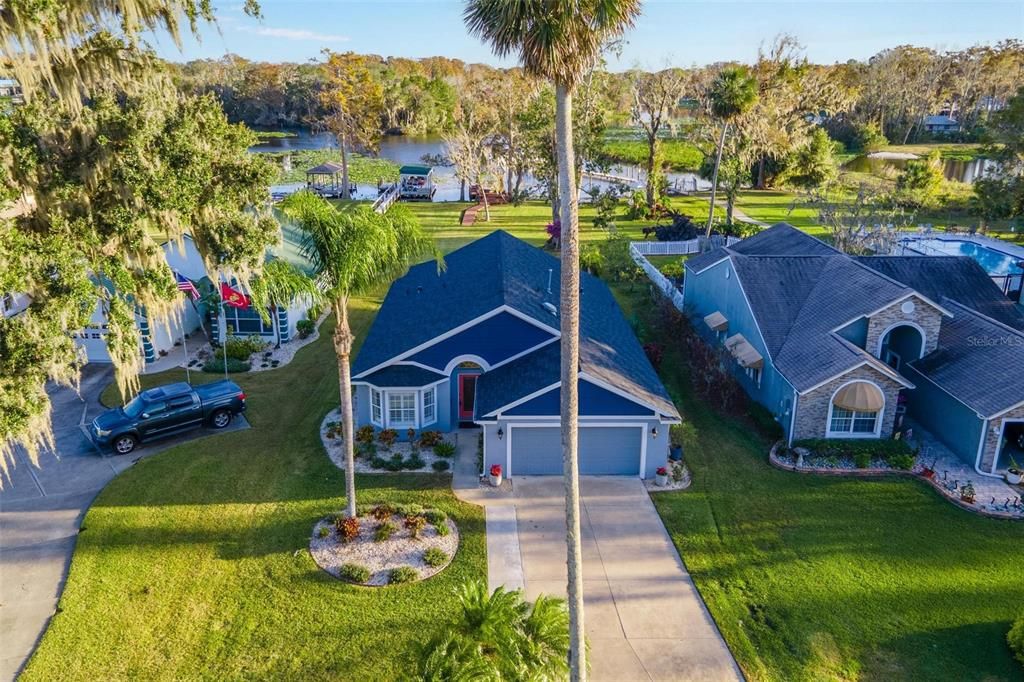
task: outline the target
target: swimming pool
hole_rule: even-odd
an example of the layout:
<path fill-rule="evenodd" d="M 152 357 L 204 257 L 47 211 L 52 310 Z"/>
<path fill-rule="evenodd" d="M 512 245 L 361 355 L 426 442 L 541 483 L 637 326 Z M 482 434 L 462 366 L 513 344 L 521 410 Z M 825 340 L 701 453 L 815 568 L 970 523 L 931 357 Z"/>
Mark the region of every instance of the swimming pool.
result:
<path fill-rule="evenodd" d="M 961 240 L 928 238 L 924 239 L 903 240 L 907 249 L 930 255 L 942 254 L 960 256 L 969 256 L 978 262 L 985 271 L 991 275 L 1017 275 L 1024 274 L 1024 269 L 1018 265 L 1021 259 L 1006 253 L 972 242 Z"/>

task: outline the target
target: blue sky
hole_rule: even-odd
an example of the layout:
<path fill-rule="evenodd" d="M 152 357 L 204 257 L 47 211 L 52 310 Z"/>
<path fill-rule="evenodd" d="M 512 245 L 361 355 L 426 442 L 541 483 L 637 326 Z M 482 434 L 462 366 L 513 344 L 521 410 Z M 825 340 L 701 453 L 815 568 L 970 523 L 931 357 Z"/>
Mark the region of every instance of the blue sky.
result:
<path fill-rule="evenodd" d="M 609 64 L 614 71 L 634 66 L 692 65 L 735 59 L 749 62 L 756 54 L 758 45 L 783 31 L 794 35 L 805 45 L 808 58 L 819 63 L 864 59 L 885 48 L 906 43 L 943 49 L 955 49 L 1024 35 L 1024 3 L 1019 0 L 980 1 L 970 0 L 888 2 L 805 0 L 797 2 L 708 0 L 646 0 L 642 16 L 626 37 L 627 43 L 620 61 Z M 204 27 L 201 42 L 187 36 L 180 51 L 165 36 L 154 43 L 162 56 L 175 61 L 222 56 L 229 51 L 259 61 L 304 61 L 318 57 L 322 49 L 418 58 L 437 54 L 473 62 L 500 64 L 480 42 L 466 34 L 461 18 L 461 0 L 261 0 L 264 16 L 260 21 L 243 15 L 240 3 L 229 0 L 220 2 L 219 29 Z"/>

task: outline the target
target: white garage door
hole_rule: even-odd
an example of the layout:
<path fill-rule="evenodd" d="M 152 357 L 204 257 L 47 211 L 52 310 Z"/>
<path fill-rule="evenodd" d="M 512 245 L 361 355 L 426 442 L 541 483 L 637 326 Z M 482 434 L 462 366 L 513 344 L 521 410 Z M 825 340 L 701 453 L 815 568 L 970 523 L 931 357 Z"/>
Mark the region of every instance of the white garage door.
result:
<path fill-rule="evenodd" d="M 579 472 L 584 475 L 639 475 L 643 429 L 638 426 L 583 427 L 579 430 Z M 511 475 L 560 475 L 563 471 L 559 427 L 530 427 L 513 425 L 508 428 L 512 454 Z"/>
<path fill-rule="evenodd" d="M 105 329 L 91 328 L 87 328 L 76 333 L 75 340 L 76 345 L 84 349 L 88 362 L 110 363 L 111 359 L 109 353 L 106 342 L 107 331 Z"/>

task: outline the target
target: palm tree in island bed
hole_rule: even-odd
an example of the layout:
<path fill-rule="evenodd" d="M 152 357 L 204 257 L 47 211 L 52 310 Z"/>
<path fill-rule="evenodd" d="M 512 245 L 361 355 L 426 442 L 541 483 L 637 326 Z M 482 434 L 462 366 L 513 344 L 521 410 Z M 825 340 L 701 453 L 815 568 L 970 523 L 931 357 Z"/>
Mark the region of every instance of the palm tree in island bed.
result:
<path fill-rule="evenodd" d="M 337 210 L 331 203 L 309 191 L 300 191 L 289 196 L 281 205 L 283 212 L 294 221 L 302 233 L 301 251 L 313 264 L 314 278 L 321 286 L 335 316 L 336 324 L 333 340 L 339 373 L 341 422 L 344 441 L 347 514 L 351 517 L 356 515 L 354 472 L 354 434 L 352 404 L 350 358 L 354 339 L 348 320 L 348 305 L 350 298 L 376 290 L 404 273 L 410 266 L 426 256 L 435 257 L 440 271 L 444 264 L 433 242 L 406 207 L 396 203 L 383 214 L 378 214 L 365 205 L 353 206 L 344 211 Z"/>
<path fill-rule="evenodd" d="M 281 344 L 280 324 L 277 318 L 278 308 L 289 306 L 299 298 L 304 298 L 312 306 L 322 302 L 322 293 L 311 278 L 287 261 L 276 258 L 266 263 L 261 274 L 255 277 L 250 283 L 250 293 L 254 307 L 258 310 L 264 322 L 273 325 L 275 332 L 275 347 L 279 348 Z"/>
<path fill-rule="evenodd" d="M 576 681 L 586 678 L 579 509 L 578 451 L 579 288 L 580 284 L 578 214 L 572 123 L 573 92 L 589 67 L 598 59 L 602 46 L 631 26 L 640 9 L 640 0 L 559 0 L 511 2 L 504 0 L 468 0 L 463 18 L 470 32 L 489 44 L 497 56 L 517 54 L 526 74 L 553 81 L 556 94 L 556 134 L 561 233 L 560 329 L 561 333 L 561 435 L 566 493 L 568 564 L 568 605 L 570 617 L 570 678 Z"/>
<path fill-rule="evenodd" d="M 729 125 L 739 117 L 751 109 L 758 99 L 757 81 L 745 66 L 724 68 L 713 82 L 709 93 L 712 115 L 722 122 L 722 126 L 712 178 L 709 216 L 706 228 L 706 236 L 710 237 L 715 206 L 719 170 Z"/>

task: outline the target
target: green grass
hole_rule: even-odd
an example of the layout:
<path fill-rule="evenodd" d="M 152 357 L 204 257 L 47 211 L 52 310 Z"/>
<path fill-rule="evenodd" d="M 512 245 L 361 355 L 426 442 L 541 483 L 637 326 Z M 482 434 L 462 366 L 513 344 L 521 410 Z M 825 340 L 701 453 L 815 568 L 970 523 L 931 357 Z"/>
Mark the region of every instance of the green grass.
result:
<path fill-rule="evenodd" d="M 439 575 L 417 584 L 375 589 L 346 585 L 317 568 L 307 550 L 310 533 L 319 517 L 344 509 L 344 476 L 323 453 L 318 434 L 319 421 L 337 403 L 338 385 L 328 322 L 321 339 L 299 351 L 292 363 L 278 370 L 234 377 L 249 394 L 251 430 L 207 436 L 142 461 L 108 484 L 87 513 L 58 611 L 23 676 L 23 680 L 120 679 L 312 679 L 383 680 L 408 678 L 418 647 L 455 617 L 454 588 L 466 580 L 486 578 L 486 552 L 482 509 L 457 501 L 449 490 L 449 475 L 366 475 L 357 477 L 358 500 L 416 503 L 448 512 L 461 529 L 460 548 L 452 563 Z M 362 339 L 381 299 L 376 297 L 353 301 L 353 327 Z M 142 376 L 145 386 L 182 378 L 182 371 Z M 116 403 L 116 392 L 107 391 L 104 399 Z M 218 378 L 194 373 L 196 381 Z"/>
<path fill-rule="evenodd" d="M 705 159 L 702 151 L 687 141 L 675 139 L 661 140 L 661 152 L 665 168 L 677 172 L 698 171 Z M 647 142 L 643 140 L 634 140 L 619 139 L 603 141 L 602 152 L 610 159 L 616 162 L 646 167 L 648 152 Z"/>
<path fill-rule="evenodd" d="M 662 339 L 668 349 L 660 373 L 676 404 L 698 432 L 700 447 L 685 453 L 695 479 L 691 490 L 652 496 L 666 526 L 719 627 L 749 680 L 1021 680 L 1024 670 L 1012 658 L 1004 638 L 1024 599 L 1021 564 L 1024 524 L 982 518 L 953 506 L 921 482 L 900 478 L 850 479 L 809 476 L 780 471 L 767 464 L 768 445 L 746 422 L 715 414 L 692 395 L 682 358 Z M 641 287 L 631 291 L 615 290 L 621 304 L 647 324 L 651 304 Z"/>
<path fill-rule="evenodd" d="M 887 145 L 882 151 L 892 152 L 909 153 L 925 156 L 934 150 L 939 150 L 941 158 L 951 160 L 972 160 L 982 155 L 983 144 L 974 143 L 922 143 L 920 144 L 894 145 Z"/>
<path fill-rule="evenodd" d="M 287 152 L 268 152 L 265 156 L 272 157 L 279 165 L 284 156 L 292 156 L 292 169 L 287 172 L 281 170 L 276 182 L 281 183 L 305 182 L 307 170 L 322 163 L 341 160 L 340 150 L 331 149 L 318 149 Z M 387 182 L 397 181 L 399 176 L 399 165 L 387 159 L 366 157 L 356 154 L 349 154 L 349 174 L 351 182 L 370 184 L 374 184 L 381 180 Z"/>
<path fill-rule="evenodd" d="M 817 211 L 809 207 L 797 196 L 789 192 L 748 190 L 740 193 L 736 206 L 750 217 L 772 225 L 779 222 L 786 222 L 815 236 L 821 238 L 826 235 L 826 230 L 820 227 L 817 220 Z"/>

